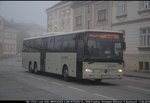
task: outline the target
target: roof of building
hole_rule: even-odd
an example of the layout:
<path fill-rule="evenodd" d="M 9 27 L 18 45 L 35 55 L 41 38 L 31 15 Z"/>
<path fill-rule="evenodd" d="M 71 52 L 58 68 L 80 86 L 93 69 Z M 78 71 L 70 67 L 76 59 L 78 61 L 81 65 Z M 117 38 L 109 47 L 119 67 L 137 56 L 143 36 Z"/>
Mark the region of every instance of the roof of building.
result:
<path fill-rule="evenodd" d="M 85 1 L 87 2 L 83 1 L 73 1 L 71 7 L 73 8 L 77 8 L 83 5 L 91 3 L 90 4 L 95 1 Z"/>
<path fill-rule="evenodd" d="M 3 22 L 2 26 L 3 24 L 3 29 L 7 28 L 16 29 L 14 26 L 14 23 L 12 19 L 12 21 L 8 21 L 4 18 L 1 16 L 0 15 L 0 18 Z"/>
<path fill-rule="evenodd" d="M 66 3 L 70 1 L 61 1 L 59 2 L 53 6 L 45 10 L 47 11 L 58 6 Z"/>

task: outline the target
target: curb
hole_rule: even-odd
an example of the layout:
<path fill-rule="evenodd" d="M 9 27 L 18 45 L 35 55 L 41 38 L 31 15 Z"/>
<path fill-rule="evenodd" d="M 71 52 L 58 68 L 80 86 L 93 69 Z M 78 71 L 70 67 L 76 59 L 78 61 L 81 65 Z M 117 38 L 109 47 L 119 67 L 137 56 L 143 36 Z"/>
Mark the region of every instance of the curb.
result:
<path fill-rule="evenodd" d="M 146 79 L 150 79 L 150 77 L 143 76 L 137 75 L 124 74 L 124 76 L 130 77 L 134 77 Z"/>

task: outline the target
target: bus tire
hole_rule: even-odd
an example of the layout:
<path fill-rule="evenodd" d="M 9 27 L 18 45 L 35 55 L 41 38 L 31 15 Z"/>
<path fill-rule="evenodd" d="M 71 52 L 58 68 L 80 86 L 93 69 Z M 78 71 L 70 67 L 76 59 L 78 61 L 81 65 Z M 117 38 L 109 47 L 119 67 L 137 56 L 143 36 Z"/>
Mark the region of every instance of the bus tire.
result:
<path fill-rule="evenodd" d="M 30 73 L 34 72 L 33 71 L 32 68 L 32 64 L 30 60 L 28 67 Z"/>
<path fill-rule="evenodd" d="M 34 73 L 38 74 L 36 73 L 38 73 L 37 67 L 37 63 L 35 61 L 34 66 Z"/>
<path fill-rule="evenodd" d="M 69 74 L 67 66 L 63 66 L 63 70 L 62 74 L 63 78 L 65 81 L 69 81 Z"/>

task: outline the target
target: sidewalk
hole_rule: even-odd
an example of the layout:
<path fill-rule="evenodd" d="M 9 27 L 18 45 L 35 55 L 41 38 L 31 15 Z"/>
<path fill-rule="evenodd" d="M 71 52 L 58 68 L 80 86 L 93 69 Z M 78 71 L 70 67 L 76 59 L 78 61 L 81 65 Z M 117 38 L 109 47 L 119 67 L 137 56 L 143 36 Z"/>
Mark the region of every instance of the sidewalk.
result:
<path fill-rule="evenodd" d="M 146 79 L 150 79 L 150 73 L 145 73 L 139 72 L 125 71 L 124 72 L 124 76 L 133 77 L 142 78 Z"/>

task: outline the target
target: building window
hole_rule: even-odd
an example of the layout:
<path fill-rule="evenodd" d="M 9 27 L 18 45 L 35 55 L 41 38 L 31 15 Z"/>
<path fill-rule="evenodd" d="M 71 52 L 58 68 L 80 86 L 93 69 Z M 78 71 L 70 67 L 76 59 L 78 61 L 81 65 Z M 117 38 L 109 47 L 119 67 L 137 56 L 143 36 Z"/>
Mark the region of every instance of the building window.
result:
<path fill-rule="evenodd" d="M 54 31 L 57 32 L 57 28 L 56 26 Z"/>
<path fill-rule="evenodd" d="M 150 9 L 150 1 L 141 1 L 143 2 L 142 5 L 143 3 L 142 8 L 144 10 Z"/>
<path fill-rule="evenodd" d="M 66 17 L 66 13 L 65 12 L 61 12 L 60 17 L 61 29 L 62 29 L 66 28 L 64 27 L 65 25 L 66 20 L 65 22 Z"/>
<path fill-rule="evenodd" d="M 76 26 L 81 25 L 81 16 L 77 16 L 76 19 Z"/>
<path fill-rule="evenodd" d="M 90 13 L 90 5 L 88 5 L 87 8 L 87 12 Z"/>
<path fill-rule="evenodd" d="M 90 29 L 90 21 L 88 19 L 88 29 Z"/>
<path fill-rule="evenodd" d="M 150 65 L 149 67 L 149 62 L 145 62 L 141 61 L 139 63 L 139 70 L 149 71 L 150 67 L 149 69 Z"/>
<path fill-rule="evenodd" d="M 118 16 L 126 15 L 127 14 L 126 9 L 126 2 L 124 1 L 119 1 L 118 8 Z"/>
<path fill-rule="evenodd" d="M 68 27 L 70 23 L 71 14 L 69 10 L 67 12 L 67 18 L 66 23 Z"/>
<path fill-rule="evenodd" d="M 102 10 L 99 10 L 98 13 L 98 22 L 101 21 L 105 21 L 106 19 L 106 9 Z"/>
<path fill-rule="evenodd" d="M 140 31 L 140 46 L 143 47 L 150 47 L 150 27 L 144 27 L 146 28 L 141 28 Z"/>
<path fill-rule="evenodd" d="M 67 10 L 67 18 L 69 18 L 71 16 L 70 11 L 71 10 Z"/>
<path fill-rule="evenodd" d="M 139 9 L 138 13 L 140 14 L 145 12 L 149 12 L 150 10 L 150 1 L 139 1 Z"/>
<path fill-rule="evenodd" d="M 139 70 L 143 70 L 143 62 L 140 61 L 139 64 Z"/>
<path fill-rule="evenodd" d="M 60 16 L 61 24 L 62 28 L 64 24 L 64 18 L 63 20 L 64 16 L 63 18 L 64 13 L 62 11 Z"/>
<path fill-rule="evenodd" d="M 52 23 L 52 16 L 50 14 L 48 17 L 48 23 Z"/>
<path fill-rule="evenodd" d="M 149 62 L 145 62 L 145 70 L 149 70 Z"/>

